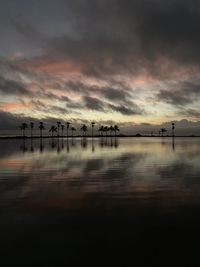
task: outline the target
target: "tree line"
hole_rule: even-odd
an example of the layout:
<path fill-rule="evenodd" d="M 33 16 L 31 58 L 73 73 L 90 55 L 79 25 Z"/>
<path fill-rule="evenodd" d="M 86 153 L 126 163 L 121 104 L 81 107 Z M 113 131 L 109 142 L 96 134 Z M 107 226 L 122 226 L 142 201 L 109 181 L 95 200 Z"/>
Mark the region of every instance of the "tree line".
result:
<path fill-rule="evenodd" d="M 73 137 L 75 132 L 78 130 L 73 126 L 72 126 L 70 122 L 66 122 L 66 125 L 61 123 L 60 121 L 57 121 L 56 125 L 52 125 L 49 130 L 49 132 L 53 138 L 55 136 L 60 137 L 69 136 Z M 117 134 L 120 130 L 118 125 L 110 126 L 103 126 L 103 125 L 99 127 L 98 131 L 100 136 L 117 136 Z M 34 123 L 30 122 L 29 126 L 27 123 L 23 123 L 18 127 L 20 128 L 22 132 L 22 136 L 25 137 L 26 135 L 26 131 L 29 127 L 30 129 L 30 136 L 33 137 L 33 132 L 35 128 L 36 128 Z M 86 136 L 86 134 L 88 131 L 88 126 L 85 124 L 83 124 L 80 129 L 82 136 Z M 43 135 L 43 130 L 45 130 L 45 126 L 43 122 L 39 122 L 38 128 L 40 132 L 40 136 L 42 139 Z M 164 135 L 167 131 L 165 128 L 161 128 L 158 133 L 158 135 L 163 137 Z M 91 129 L 92 129 L 91 133 L 92 137 L 94 136 L 94 132 L 95 122 L 91 122 Z M 172 123 L 172 137 L 176 136 L 175 135 L 175 123 Z M 138 136 L 142 136 L 139 134 L 135 135 Z M 66 129 L 66 135 L 64 134 Z M 151 134 L 153 137 L 153 132 Z"/>
<path fill-rule="evenodd" d="M 73 126 L 72 126 L 70 122 L 66 122 L 66 124 L 63 124 L 59 121 L 57 121 L 56 125 L 52 125 L 49 130 L 48 130 L 52 137 L 56 136 L 59 137 L 69 136 L 73 137 L 75 132 L 78 130 Z M 41 139 L 43 136 L 43 132 L 46 128 L 45 129 L 45 125 L 43 122 L 39 122 L 38 128 L 35 123 L 31 122 L 28 124 L 24 122 L 19 127 L 22 133 L 22 137 L 26 137 L 26 130 L 30 128 L 30 134 L 31 138 L 33 137 L 33 133 L 35 129 L 39 129 Z M 108 136 L 108 135 L 112 136 L 116 136 L 117 134 L 120 130 L 117 124 L 113 126 L 112 125 L 110 126 L 101 126 L 98 130 L 101 136 Z M 86 134 L 88 131 L 88 126 L 85 124 L 83 124 L 80 129 L 82 136 L 86 136 Z M 92 137 L 94 136 L 94 132 L 95 122 L 91 122 L 91 129 L 92 129 L 91 133 Z M 65 133 L 65 129 L 66 131 L 66 136 Z"/>

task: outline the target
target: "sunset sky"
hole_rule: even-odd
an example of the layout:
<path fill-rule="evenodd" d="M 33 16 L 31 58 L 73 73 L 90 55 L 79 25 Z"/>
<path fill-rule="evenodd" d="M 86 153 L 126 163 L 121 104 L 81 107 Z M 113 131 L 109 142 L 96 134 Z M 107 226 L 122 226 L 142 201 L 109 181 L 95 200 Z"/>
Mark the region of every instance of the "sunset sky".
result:
<path fill-rule="evenodd" d="M 57 121 L 70 121 L 75 124 L 88 123 L 93 120 L 98 124 L 118 124 L 128 132 L 136 126 L 140 129 L 147 127 L 160 127 L 160 125 L 170 125 L 171 121 L 176 121 L 177 127 L 194 129 L 195 133 L 200 131 L 200 125 L 199 121 L 200 109 L 200 2 L 195 0 L 61 0 L 0 0 L 0 7 L 0 130 L 14 129 L 19 122 L 32 120 Z"/>

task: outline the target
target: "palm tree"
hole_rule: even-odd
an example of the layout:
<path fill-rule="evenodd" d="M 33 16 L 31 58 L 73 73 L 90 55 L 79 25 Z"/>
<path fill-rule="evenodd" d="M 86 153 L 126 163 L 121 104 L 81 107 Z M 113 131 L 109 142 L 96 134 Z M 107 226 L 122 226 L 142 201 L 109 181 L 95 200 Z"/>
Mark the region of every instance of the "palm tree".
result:
<path fill-rule="evenodd" d="M 104 126 L 103 130 L 106 134 L 106 138 L 107 136 L 107 132 L 109 131 L 109 127 L 108 126 Z"/>
<path fill-rule="evenodd" d="M 91 122 L 92 130 L 92 138 L 93 136 L 94 131 L 93 133 L 94 129 L 95 122 Z"/>
<path fill-rule="evenodd" d="M 163 138 L 163 134 L 168 131 L 164 128 L 163 129 L 162 127 L 161 132 Z"/>
<path fill-rule="evenodd" d="M 111 137 L 114 130 L 114 127 L 112 125 L 109 127 L 110 135 Z"/>
<path fill-rule="evenodd" d="M 101 136 L 103 136 L 104 126 L 99 126 L 101 127 L 97 130 L 101 133 Z"/>
<path fill-rule="evenodd" d="M 51 126 L 50 130 L 48 131 L 52 133 L 52 138 L 54 136 L 54 132 L 57 132 L 57 128 L 55 126 Z"/>
<path fill-rule="evenodd" d="M 77 130 L 73 127 L 71 127 L 71 135 L 73 138 L 73 132 Z"/>
<path fill-rule="evenodd" d="M 57 135 L 59 138 L 59 133 L 61 122 L 57 121 L 57 122 L 58 135 Z"/>
<path fill-rule="evenodd" d="M 114 125 L 115 138 L 117 134 L 117 132 L 121 131 L 120 130 L 118 126 L 119 125 Z"/>
<path fill-rule="evenodd" d="M 63 133 L 65 125 L 64 127 L 63 123 L 61 126 L 62 136 L 63 138 Z"/>
<path fill-rule="evenodd" d="M 174 135 L 175 127 L 175 123 L 172 123 L 172 137 L 176 136 Z"/>
<path fill-rule="evenodd" d="M 69 125 L 70 127 L 70 122 L 65 123 L 67 124 L 67 137 L 68 137 Z"/>
<path fill-rule="evenodd" d="M 23 134 L 24 139 L 25 137 L 25 131 L 28 127 L 28 124 L 27 123 L 23 123 L 18 127 L 22 130 Z"/>
<path fill-rule="evenodd" d="M 45 128 L 43 122 L 40 122 L 39 124 L 40 134 L 40 138 L 42 138 L 42 132 Z"/>
<path fill-rule="evenodd" d="M 24 134 L 22 133 L 23 131 L 23 126 L 21 125 L 20 124 L 19 128 L 21 131 L 22 135 Z"/>
<path fill-rule="evenodd" d="M 79 129 L 83 132 L 83 136 L 85 136 L 87 131 L 87 126 L 85 124 Z"/>
<path fill-rule="evenodd" d="M 31 139 L 33 137 L 33 133 L 34 123 L 32 122 L 30 122 L 31 135 Z"/>

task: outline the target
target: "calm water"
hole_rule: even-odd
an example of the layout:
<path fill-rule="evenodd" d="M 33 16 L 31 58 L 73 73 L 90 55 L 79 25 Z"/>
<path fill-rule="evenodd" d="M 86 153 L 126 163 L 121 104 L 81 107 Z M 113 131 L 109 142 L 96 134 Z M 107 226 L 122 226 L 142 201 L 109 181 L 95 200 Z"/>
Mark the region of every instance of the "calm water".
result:
<path fill-rule="evenodd" d="M 102 266 L 106 263 L 113 264 L 121 262 L 123 266 L 139 266 L 145 262 L 154 266 L 199 266 L 193 263 L 199 261 L 197 241 L 199 241 L 200 233 L 200 138 L 177 138 L 174 143 L 170 138 L 131 138 L 117 139 L 113 138 L 95 139 L 79 139 L 59 140 L 55 138 L 42 140 L 0 140 L 0 236 L 1 256 L 0 261 L 4 259 L 8 264 L 12 261 L 16 263 L 24 263 L 28 266 L 40 263 L 61 266 L 60 262 L 64 262 L 66 266 Z M 129 260 L 133 263 L 128 265 Z"/>

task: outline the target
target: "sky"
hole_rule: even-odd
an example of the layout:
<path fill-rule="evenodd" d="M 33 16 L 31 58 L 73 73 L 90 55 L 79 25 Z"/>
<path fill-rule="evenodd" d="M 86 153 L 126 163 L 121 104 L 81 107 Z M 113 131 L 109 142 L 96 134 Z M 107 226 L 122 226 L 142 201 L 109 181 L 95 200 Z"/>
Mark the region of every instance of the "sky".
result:
<path fill-rule="evenodd" d="M 69 121 L 76 125 L 93 121 L 98 125 L 119 124 L 121 129 L 128 133 L 157 131 L 162 126 L 170 128 L 171 122 L 175 122 L 179 133 L 200 134 L 200 108 L 200 2 L 195 0 L 65 0 L 0 0 L 0 7 L 0 130 L 12 130 L 18 128 L 18 124 L 32 120 L 36 122 L 42 120 L 48 123 L 59 121 Z"/>

